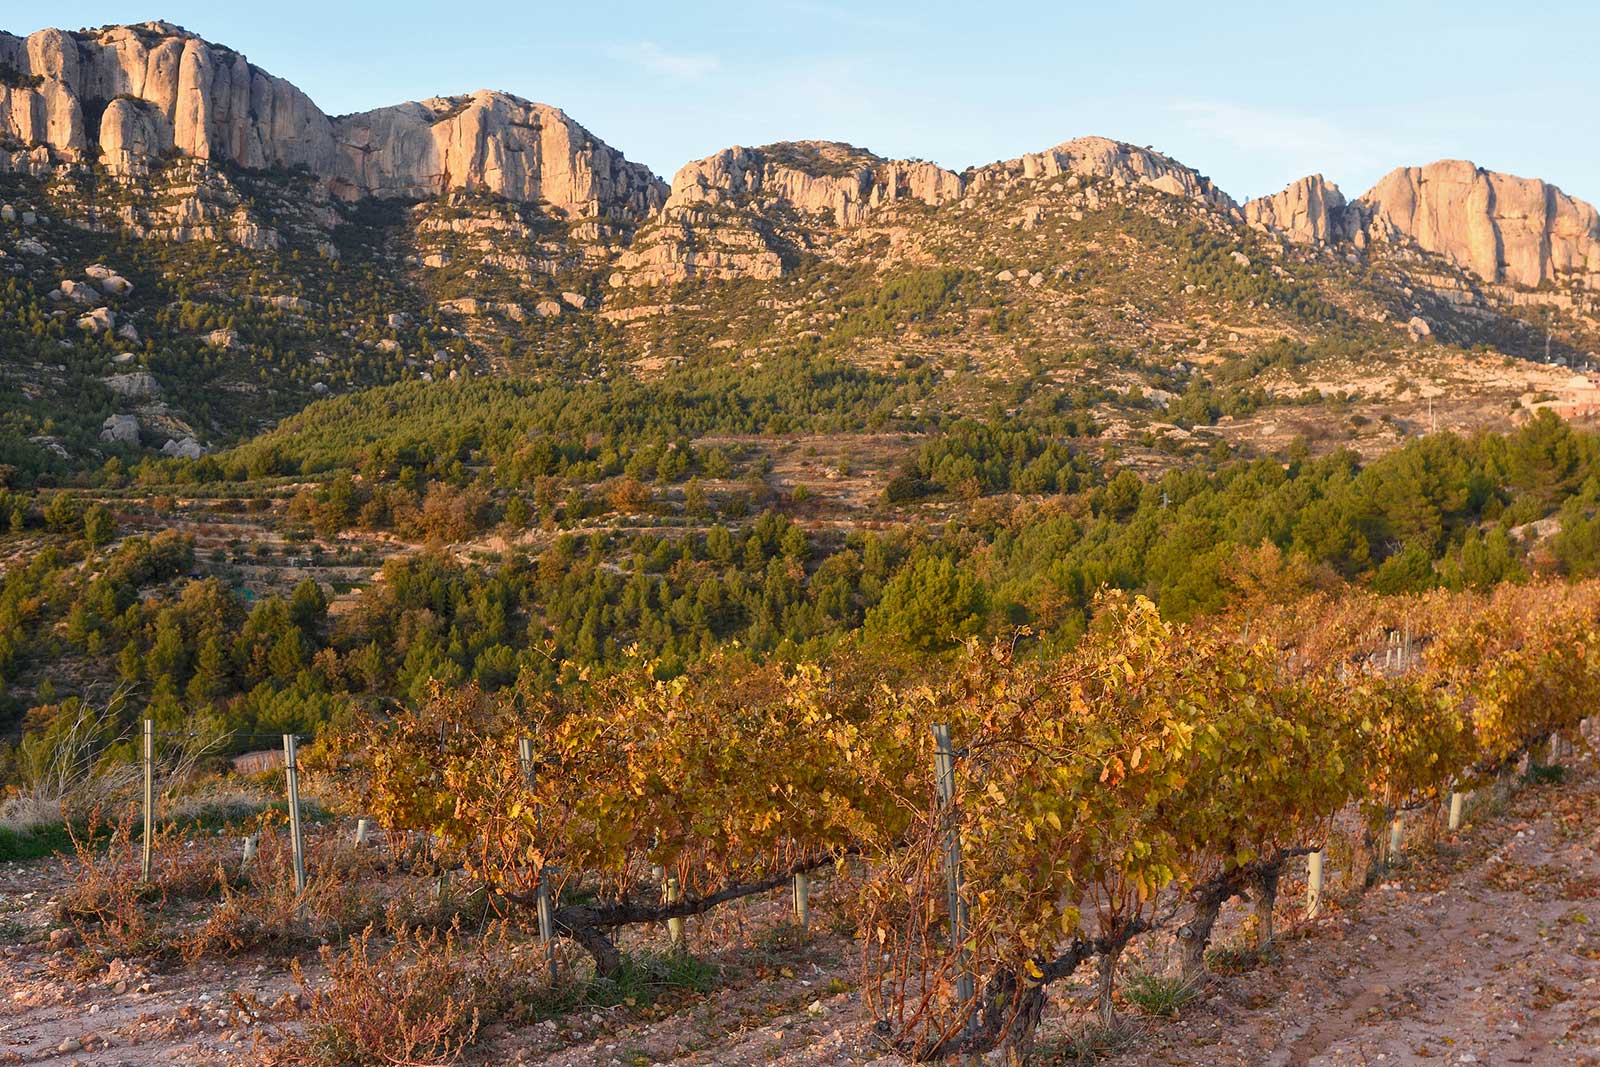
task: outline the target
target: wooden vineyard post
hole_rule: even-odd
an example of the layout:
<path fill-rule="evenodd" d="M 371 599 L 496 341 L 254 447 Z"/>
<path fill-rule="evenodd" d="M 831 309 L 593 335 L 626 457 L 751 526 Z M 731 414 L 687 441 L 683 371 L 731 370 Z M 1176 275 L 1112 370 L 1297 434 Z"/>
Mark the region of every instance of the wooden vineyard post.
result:
<path fill-rule="evenodd" d="M 1308 855 L 1307 901 L 1306 914 L 1307 919 L 1315 919 L 1321 912 L 1324 883 L 1324 852 L 1320 850 Z"/>
<path fill-rule="evenodd" d="M 974 997 L 974 982 L 968 970 L 965 943 L 968 914 L 962 893 L 960 839 L 955 807 L 955 756 L 947 724 L 936 724 L 931 727 L 936 741 L 935 766 L 937 796 L 945 824 L 945 858 L 951 944 L 957 955 L 958 968 L 956 982 L 958 1000 L 962 1003 L 969 1003 Z"/>
<path fill-rule="evenodd" d="M 143 832 L 141 874 L 143 882 L 149 883 L 151 879 L 154 824 L 154 727 L 153 720 L 146 718 L 143 722 L 142 753 L 143 788 Z"/>
<path fill-rule="evenodd" d="M 809 925 L 809 877 L 807 873 L 797 872 L 793 877 L 793 895 L 794 917 L 795 924 L 802 929 L 807 929 Z"/>
<path fill-rule="evenodd" d="M 1450 799 L 1448 822 L 1448 829 L 1453 832 L 1458 831 L 1461 827 L 1463 819 L 1465 794 L 1459 791 L 1452 791 Z"/>
<path fill-rule="evenodd" d="M 1404 829 L 1403 816 L 1396 814 L 1392 820 L 1390 826 L 1388 857 L 1389 861 L 1392 865 L 1399 856 L 1403 847 Z"/>
<path fill-rule="evenodd" d="M 297 895 L 304 893 L 306 886 L 303 831 L 300 808 L 297 760 L 298 742 L 296 735 L 284 733 L 283 740 L 285 757 L 286 789 L 289 813 L 294 882 Z"/>
<path fill-rule="evenodd" d="M 670 943 L 674 951 L 681 951 L 685 948 L 684 921 L 679 917 L 674 917 L 667 920 Z M 680 882 L 677 875 L 668 873 L 665 878 L 664 897 L 668 905 L 677 904 L 681 898 Z"/>
<path fill-rule="evenodd" d="M 552 983 L 556 981 L 558 973 L 555 951 L 552 905 L 543 867 L 538 871 L 539 881 L 536 891 L 536 911 L 540 937 L 544 949 L 549 976 Z M 518 740 L 518 751 L 519 763 L 531 792 L 535 787 L 536 775 L 531 738 L 523 737 Z M 539 826 L 539 811 L 535 807 L 535 826 Z"/>

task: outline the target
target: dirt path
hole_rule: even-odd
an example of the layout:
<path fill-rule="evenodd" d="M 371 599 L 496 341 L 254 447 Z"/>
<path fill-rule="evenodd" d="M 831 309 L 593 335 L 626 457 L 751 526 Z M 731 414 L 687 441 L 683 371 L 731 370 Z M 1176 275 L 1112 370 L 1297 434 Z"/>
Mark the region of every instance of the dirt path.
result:
<path fill-rule="evenodd" d="M 1471 1064 L 1600 1065 L 1600 787 L 1592 770 L 1581 780 L 1523 790 L 1499 813 L 1486 813 L 1464 831 L 1413 857 L 1391 880 L 1294 932 L 1274 965 L 1216 983 L 1202 1002 L 1185 1007 L 1182 1020 L 1153 1027 L 1135 1050 L 1102 1061 L 1120 1067 L 1144 1064 L 1321 1067 L 1350 1064 Z"/>

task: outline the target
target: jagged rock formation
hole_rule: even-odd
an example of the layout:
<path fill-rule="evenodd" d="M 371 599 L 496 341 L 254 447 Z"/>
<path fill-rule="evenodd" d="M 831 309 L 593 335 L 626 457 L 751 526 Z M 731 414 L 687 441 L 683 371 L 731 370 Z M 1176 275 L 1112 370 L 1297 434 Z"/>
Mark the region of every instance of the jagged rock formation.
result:
<path fill-rule="evenodd" d="M 414 102 L 336 119 L 333 126 L 340 153 L 337 186 L 346 196 L 425 198 L 456 189 L 479 189 L 517 201 L 544 201 L 571 218 L 607 217 L 641 219 L 661 206 L 666 189 L 647 168 L 627 160 L 555 108 L 484 89 L 470 95 Z"/>
<path fill-rule="evenodd" d="M 736 146 L 679 168 L 660 216 L 619 259 L 611 284 L 670 284 L 693 278 L 774 278 L 782 274 L 785 249 L 805 242 L 807 235 L 791 223 L 805 217 L 819 217 L 837 228 L 861 225 L 879 208 L 908 198 L 934 206 L 960 197 L 964 186 L 960 175 L 923 161 L 888 160 L 844 143 L 805 141 L 750 148 Z"/>
<path fill-rule="evenodd" d="M 156 22 L 77 33 L 47 29 L 23 39 L 0 32 L 0 68 L 5 74 L 0 99 L 0 133 L 29 148 L 42 144 L 70 161 L 92 158 L 97 147 L 108 153 L 107 166 L 128 166 L 129 153 L 139 149 L 146 158 L 172 152 L 256 168 L 304 166 L 319 174 L 331 170 L 336 158 L 331 122 L 306 95 L 286 81 L 268 75 L 231 49 L 214 45 L 169 24 Z"/>
<path fill-rule="evenodd" d="M 1324 244 L 1342 237 L 1345 231 L 1346 201 L 1337 186 L 1325 180 L 1321 174 L 1315 174 L 1293 183 L 1277 194 L 1248 201 L 1243 208 L 1246 221 L 1259 228 L 1281 232 L 1291 240 L 1302 244 Z"/>
<path fill-rule="evenodd" d="M 823 141 L 782 143 L 755 148 L 733 147 L 679 169 L 659 219 L 618 261 L 613 286 L 671 284 L 694 278 L 775 278 L 782 272 L 785 247 L 805 245 L 808 234 L 787 223 L 786 216 L 814 218 L 839 229 L 867 225 L 884 209 L 909 200 L 936 207 L 960 200 L 972 190 L 1064 176 L 1109 181 L 1114 187 L 1145 186 L 1233 213 L 1237 206 L 1208 179 L 1161 154 L 1096 136 L 1068 141 L 1051 149 L 959 174 L 923 161 L 889 160 L 849 145 Z"/>
<path fill-rule="evenodd" d="M 641 219 L 660 205 L 667 190 L 646 168 L 628 162 L 557 109 L 493 92 L 424 101 L 331 120 L 302 91 L 249 63 L 243 55 L 165 23 L 155 22 L 74 33 L 45 29 L 24 39 L 0 32 L 0 169 L 40 171 L 55 157 L 67 163 L 100 160 L 113 175 L 143 175 L 152 163 L 173 155 L 255 169 L 303 167 L 345 197 L 380 196 L 428 197 L 456 189 L 480 189 L 520 201 L 544 201 L 570 217 Z"/>
<path fill-rule="evenodd" d="M 1241 207 L 1200 173 L 1154 150 L 1091 136 L 958 174 L 927 162 L 889 159 L 837 142 L 807 141 L 726 150 L 682 167 L 670 187 L 553 107 L 486 90 L 331 118 L 295 86 L 256 67 L 239 53 L 161 21 L 80 31 L 43 30 L 24 38 L 0 32 L 0 168 L 50 176 L 94 163 L 124 180 L 125 196 L 70 205 L 74 224 L 178 240 L 223 239 L 257 250 L 279 249 L 298 235 L 327 257 L 336 254 L 326 235 L 339 221 L 335 198 L 392 197 L 426 200 L 449 193 L 483 193 L 542 208 L 567 225 L 558 235 L 522 233 L 518 248 L 482 249 L 501 270 L 549 273 L 567 263 L 610 270 L 613 285 L 674 283 L 690 279 L 775 278 L 803 251 L 823 246 L 849 229 L 872 226 L 910 202 L 935 208 L 1028 184 L 1033 194 L 1113 189 L 1152 189 L 1202 205 L 1218 220 L 1242 221 L 1307 246 L 1381 243 L 1439 257 L 1516 297 L 1515 287 L 1600 290 L 1600 213 L 1553 186 L 1451 160 L 1396 170 L 1354 202 L 1318 174 Z M 258 172 L 300 171 L 314 179 L 260 211 L 262 192 L 219 163 Z M 1032 204 L 1022 225 L 1035 226 L 1054 205 Z M 445 257 L 425 252 L 423 266 L 442 266 Z"/>
<path fill-rule="evenodd" d="M 801 212 L 830 214 L 837 226 L 859 225 L 877 207 L 907 197 L 934 205 L 959 198 L 963 185 L 961 176 L 923 161 L 887 160 L 843 143 L 808 141 L 753 148 L 733 147 L 685 166 L 674 176 L 667 209 L 680 209 L 697 203 L 718 204 L 742 196 L 767 196 L 781 201 Z"/>
<path fill-rule="evenodd" d="M 1336 187 L 1316 175 L 1298 181 L 1276 195 L 1247 202 L 1244 209 L 1247 221 L 1301 243 L 1324 244 L 1350 241 L 1361 247 L 1371 240 L 1410 245 L 1441 256 L 1486 282 L 1534 288 L 1547 283 L 1568 283 L 1600 289 L 1600 215 L 1594 207 L 1541 180 L 1488 171 L 1467 161 L 1445 160 L 1418 167 L 1399 168 L 1389 173 L 1363 196 L 1346 206 Z"/>
<path fill-rule="evenodd" d="M 1487 281 L 1534 287 L 1572 275 L 1586 276 L 1590 286 L 1600 286 L 1600 216 L 1594 207 L 1545 182 L 1488 171 L 1465 161 L 1449 160 L 1392 171 L 1360 200 L 1369 231 L 1387 231 L 1415 241 L 1422 249 L 1442 255 Z"/>
<path fill-rule="evenodd" d="M 1235 211 L 1235 203 L 1208 178 L 1160 153 L 1101 137 L 1082 137 L 1065 142 L 1043 152 L 1028 154 L 1016 159 L 989 165 L 968 173 L 968 182 L 979 183 L 1015 178 L 1032 179 L 1076 175 L 1082 178 L 1105 178 L 1115 186 L 1143 185 L 1174 195 L 1205 202 L 1223 210 Z"/>

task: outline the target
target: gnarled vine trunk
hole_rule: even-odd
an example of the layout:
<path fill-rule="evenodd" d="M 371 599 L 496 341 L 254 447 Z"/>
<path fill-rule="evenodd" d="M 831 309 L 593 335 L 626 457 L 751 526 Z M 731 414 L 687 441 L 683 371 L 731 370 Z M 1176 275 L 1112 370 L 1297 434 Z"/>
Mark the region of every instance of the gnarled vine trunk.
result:
<path fill-rule="evenodd" d="M 1255 899 L 1255 912 L 1257 919 L 1257 949 L 1263 953 L 1270 948 L 1275 937 L 1274 912 L 1278 891 L 1282 860 L 1268 864 L 1264 864 L 1257 869 L 1252 879 Z"/>
<path fill-rule="evenodd" d="M 1205 974 L 1205 956 L 1216 920 L 1223 904 L 1234 895 L 1235 890 L 1231 882 L 1218 882 L 1196 890 L 1194 910 L 1189 920 L 1179 927 L 1177 933 L 1180 955 L 1182 981 L 1189 986 L 1199 985 Z"/>

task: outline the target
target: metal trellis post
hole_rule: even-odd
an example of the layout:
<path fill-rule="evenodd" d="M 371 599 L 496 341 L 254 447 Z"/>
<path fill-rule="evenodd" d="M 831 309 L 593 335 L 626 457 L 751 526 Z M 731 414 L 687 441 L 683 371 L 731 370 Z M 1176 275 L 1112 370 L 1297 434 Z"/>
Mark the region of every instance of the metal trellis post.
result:
<path fill-rule="evenodd" d="M 936 744 L 935 766 L 937 794 L 945 826 L 945 856 L 951 943 L 956 952 L 958 969 L 956 980 L 957 996 L 962 1003 L 971 1002 L 975 993 L 973 979 L 969 971 L 965 944 L 968 915 L 962 894 L 960 837 L 955 808 L 955 753 L 951 743 L 948 724 L 934 724 L 932 728 Z"/>

